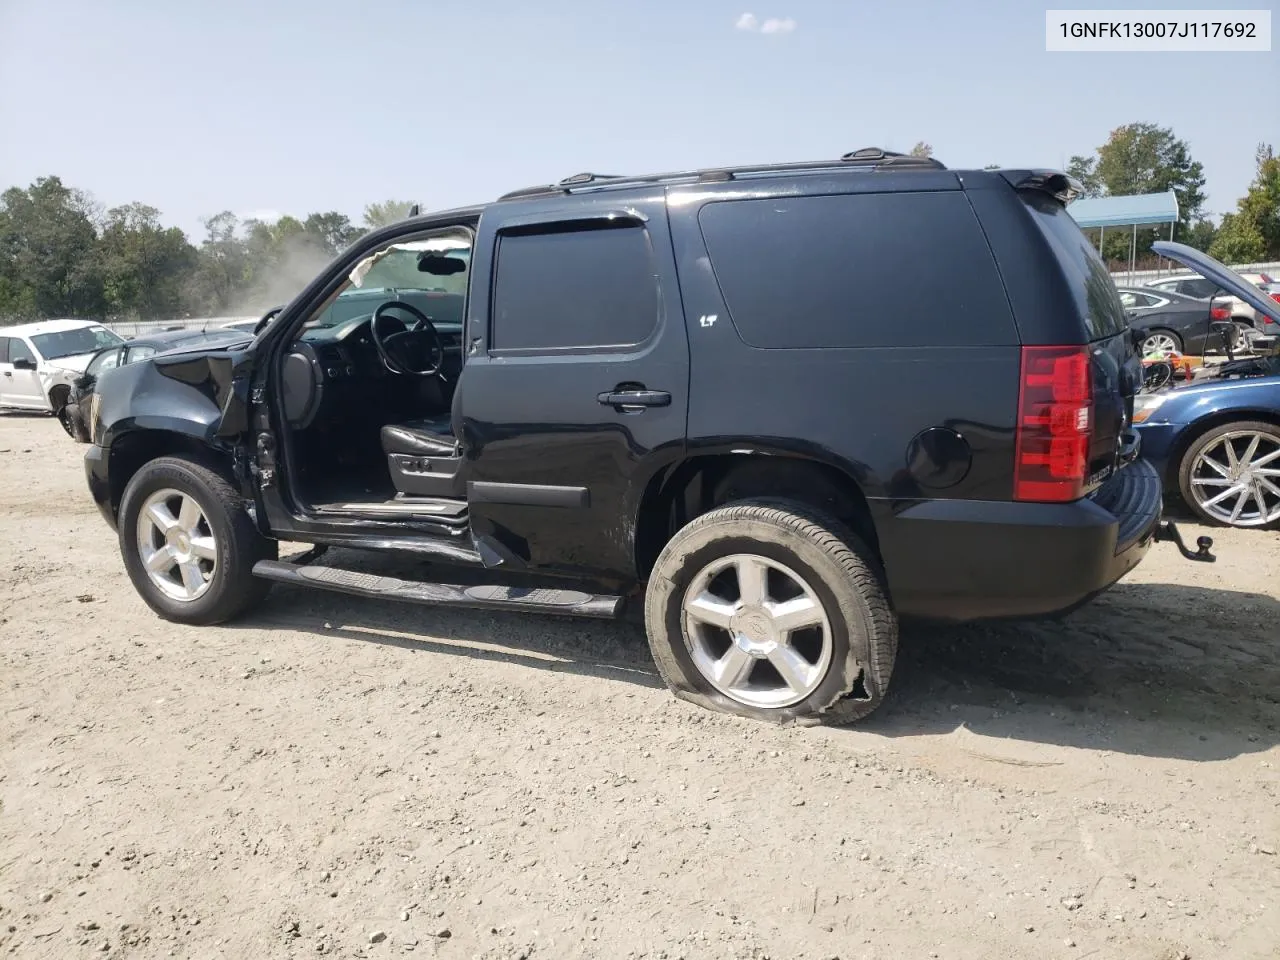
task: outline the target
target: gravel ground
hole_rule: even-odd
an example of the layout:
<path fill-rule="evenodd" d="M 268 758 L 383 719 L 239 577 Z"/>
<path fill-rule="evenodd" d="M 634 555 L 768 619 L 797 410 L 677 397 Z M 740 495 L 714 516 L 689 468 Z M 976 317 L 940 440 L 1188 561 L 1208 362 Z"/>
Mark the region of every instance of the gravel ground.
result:
<path fill-rule="evenodd" d="M 782 729 L 711 714 L 675 700 L 660 686 L 637 626 L 436 610 L 279 588 L 253 617 L 221 628 L 187 629 L 154 618 L 127 582 L 112 535 L 87 497 L 78 448 L 49 417 L 0 416 L 0 671 L 0 954 L 39 957 L 226 957 L 691 958 L 1280 958 L 1280 554 L 1275 533 L 1216 531 L 1220 563 L 1192 565 L 1161 544 L 1126 582 L 1062 623 L 908 631 L 889 703 L 854 729 Z"/>

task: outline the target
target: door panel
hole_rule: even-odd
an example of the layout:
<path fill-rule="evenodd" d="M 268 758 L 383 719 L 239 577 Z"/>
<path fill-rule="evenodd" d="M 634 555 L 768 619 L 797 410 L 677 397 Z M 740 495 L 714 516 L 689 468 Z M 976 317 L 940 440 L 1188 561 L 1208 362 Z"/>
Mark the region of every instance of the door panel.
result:
<path fill-rule="evenodd" d="M 46 404 L 37 372 L 32 369 L 15 369 L 13 360 L 24 359 L 35 362 L 36 358 L 30 346 L 22 339 L 14 337 L 9 339 L 7 362 L 0 364 L 0 382 L 3 382 L 3 404 L 10 406 L 31 409 L 44 409 Z"/>
<path fill-rule="evenodd" d="M 633 577 L 635 517 L 646 486 L 659 469 L 683 455 L 687 418 L 688 348 L 662 194 L 643 202 L 629 201 L 625 215 L 577 199 L 571 210 L 547 213 L 531 224 L 526 205 L 512 204 L 500 221 L 482 219 L 477 240 L 468 331 L 471 350 L 459 382 L 455 424 L 467 453 L 472 531 L 526 563 L 549 572 Z M 490 289 L 489 299 L 474 293 Z"/>

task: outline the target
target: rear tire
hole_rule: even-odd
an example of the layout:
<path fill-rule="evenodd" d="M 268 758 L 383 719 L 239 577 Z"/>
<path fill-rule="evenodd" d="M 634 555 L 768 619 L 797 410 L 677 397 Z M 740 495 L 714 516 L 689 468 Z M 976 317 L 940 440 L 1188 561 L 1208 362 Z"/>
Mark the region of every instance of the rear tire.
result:
<path fill-rule="evenodd" d="M 707 512 L 678 531 L 659 554 L 647 587 L 645 617 L 651 651 L 661 676 L 677 697 L 720 712 L 783 724 L 851 723 L 872 713 L 885 698 L 896 657 L 898 631 L 877 560 L 860 539 L 837 521 L 802 504 L 783 500 L 746 500 Z"/>
<path fill-rule="evenodd" d="M 130 479 L 122 498 L 118 524 L 121 553 L 130 578 L 143 600 L 162 618 L 180 623 L 202 625 L 224 622 L 243 613 L 261 601 L 270 588 L 271 582 L 252 576 L 252 566 L 259 560 L 277 558 L 278 542 L 262 537 L 245 509 L 242 498 L 222 475 L 202 463 L 179 457 L 163 457 L 147 463 Z"/>
<path fill-rule="evenodd" d="M 1179 352 L 1183 352 L 1183 342 L 1180 336 L 1172 330 L 1161 328 L 1154 328 L 1149 330 L 1142 344 L 1142 352 L 1144 356 L 1158 349 L 1171 349 Z"/>

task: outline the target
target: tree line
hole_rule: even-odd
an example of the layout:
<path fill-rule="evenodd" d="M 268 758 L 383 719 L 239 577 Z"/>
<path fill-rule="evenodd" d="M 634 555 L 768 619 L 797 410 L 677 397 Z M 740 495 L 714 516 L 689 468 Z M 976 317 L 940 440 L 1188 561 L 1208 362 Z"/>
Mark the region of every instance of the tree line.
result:
<path fill-rule="evenodd" d="M 55 175 L 0 193 L 0 323 L 61 316 L 140 320 L 256 313 L 289 299 L 335 255 L 368 230 L 400 219 L 411 209 L 409 202 L 390 200 L 366 206 L 360 225 L 336 210 L 282 218 L 274 222 L 240 218 L 227 210 L 203 220 L 205 235 L 197 246 L 179 228 L 163 226 L 158 209 L 139 202 L 103 210 L 88 193 L 65 184 Z M 1204 212 L 1204 169 L 1172 130 L 1143 122 L 1117 127 L 1094 153 L 1071 156 L 1066 170 L 1082 183 L 1086 197 L 1175 191 L 1180 205 L 1174 237 L 1231 264 L 1280 259 L 1280 161 L 1270 144 L 1257 145 L 1255 178 L 1233 211 L 1216 223 Z M 1099 237 L 1097 230 L 1088 231 L 1112 266 L 1127 265 L 1132 231 L 1120 229 Z M 1150 242 L 1168 236 L 1169 226 L 1138 230 L 1138 250 L 1143 262 L 1154 262 Z M 922 140 L 910 150 L 916 156 L 932 156 L 933 148 Z"/>
<path fill-rule="evenodd" d="M 312 213 L 300 218 L 284 216 L 274 222 L 240 218 L 228 210 L 202 220 L 206 236 L 196 246 L 180 228 L 163 226 L 157 208 L 137 202 L 104 210 L 87 192 L 66 185 L 58 176 L 46 176 L 25 188 L 13 187 L 0 194 L 0 324 L 55 317 L 137 320 L 255 314 L 290 298 L 341 250 L 367 231 L 405 217 L 412 204 L 392 199 L 365 207 L 363 223 L 354 225 L 346 214 L 335 211 Z"/>

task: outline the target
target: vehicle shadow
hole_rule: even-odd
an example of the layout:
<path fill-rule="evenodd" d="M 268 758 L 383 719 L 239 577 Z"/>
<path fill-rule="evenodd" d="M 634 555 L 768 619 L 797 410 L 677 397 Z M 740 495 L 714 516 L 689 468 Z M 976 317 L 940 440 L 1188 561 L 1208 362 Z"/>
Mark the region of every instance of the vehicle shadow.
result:
<path fill-rule="evenodd" d="M 1219 760 L 1266 750 L 1280 742 L 1280 601 L 1266 595 L 1170 584 L 1122 582 L 1087 607 L 1057 622 L 981 624 L 958 626 L 906 625 L 890 702 L 857 728 L 892 737 L 950 733 L 962 727 L 984 736 L 1141 755 L 1204 761 Z"/>
<path fill-rule="evenodd" d="M 943 626 L 905 625 L 890 697 L 878 712 L 850 729 L 893 738 L 947 734 L 962 728 L 983 736 L 1140 755 L 1210 761 L 1263 751 L 1280 742 L 1280 602 L 1270 596 L 1176 585 L 1120 583 L 1090 605 L 1060 621 Z M 371 643 L 663 688 L 652 661 L 642 627 L 634 619 L 614 622 L 385 602 L 278 585 L 266 604 L 239 625 L 253 629 L 279 627 Z M 387 575 L 425 577 L 421 566 L 390 557 L 341 551 L 325 561 Z M 485 577 L 454 570 L 439 575 L 450 582 L 478 582 Z"/>
<path fill-rule="evenodd" d="M 415 651 L 438 653 L 478 660 L 495 661 L 556 672 L 618 680 L 656 689 L 665 689 L 653 663 L 643 630 L 634 620 L 609 621 L 501 611 L 495 612 L 377 600 L 277 584 L 263 606 L 253 615 L 228 626 L 255 629 L 281 627 Z M 391 555 L 335 550 L 319 562 L 386 576 L 425 579 L 431 576 L 431 566 Z M 457 584 L 485 583 L 494 579 L 486 572 L 452 568 L 436 573 L 442 581 Z"/>

